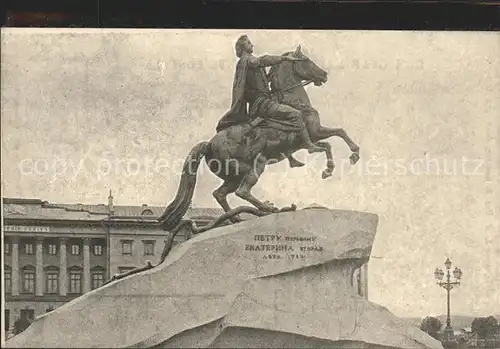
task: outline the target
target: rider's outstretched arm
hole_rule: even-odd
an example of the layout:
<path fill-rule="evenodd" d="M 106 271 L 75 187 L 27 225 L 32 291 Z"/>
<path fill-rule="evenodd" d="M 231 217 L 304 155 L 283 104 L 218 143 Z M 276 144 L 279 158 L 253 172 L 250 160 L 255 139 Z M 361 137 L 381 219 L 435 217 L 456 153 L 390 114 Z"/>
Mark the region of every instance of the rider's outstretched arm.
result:
<path fill-rule="evenodd" d="M 264 55 L 259 57 L 251 56 L 249 59 L 248 64 L 253 67 L 267 67 L 275 65 L 280 63 L 286 60 L 287 59 L 283 56 L 268 55 Z"/>

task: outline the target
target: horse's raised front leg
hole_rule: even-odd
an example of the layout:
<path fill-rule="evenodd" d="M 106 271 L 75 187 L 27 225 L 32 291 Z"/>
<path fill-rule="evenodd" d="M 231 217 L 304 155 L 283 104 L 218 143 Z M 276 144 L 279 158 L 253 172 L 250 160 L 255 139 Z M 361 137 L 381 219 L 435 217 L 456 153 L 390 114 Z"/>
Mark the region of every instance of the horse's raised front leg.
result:
<path fill-rule="evenodd" d="M 326 169 L 322 172 L 322 178 L 325 179 L 331 176 L 334 170 L 335 166 L 332 153 L 331 146 L 328 142 L 316 142 L 317 145 L 325 149 L 325 153 L 327 160 L 327 165 Z"/>
<path fill-rule="evenodd" d="M 316 130 L 314 130 L 315 136 L 314 134 L 315 139 L 326 139 L 330 137 L 335 136 L 342 138 L 348 146 L 352 152 L 350 159 L 351 164 L 355 164 L 360 158 L 359 153 L 360 148 L 347 134 L 345 130 L 341 128 L 330 128 L 321 126 Z"/>
<path fill-rule="evenodd" d="M 267 164 L 267 159 L 264 155 L 259 154 L 255 159 L 251 170 L 246 173 L 243 178 L 238 188 L 235 193 L 239 197 L 247 201 L 256 207 L 257 209 L 268 212 L 278 212 L 279 210 L 272 204 L 268 202 L 263 202 L 256 198 L 251 192 L 252 189 L 258 181 L 264 170 Z"/>

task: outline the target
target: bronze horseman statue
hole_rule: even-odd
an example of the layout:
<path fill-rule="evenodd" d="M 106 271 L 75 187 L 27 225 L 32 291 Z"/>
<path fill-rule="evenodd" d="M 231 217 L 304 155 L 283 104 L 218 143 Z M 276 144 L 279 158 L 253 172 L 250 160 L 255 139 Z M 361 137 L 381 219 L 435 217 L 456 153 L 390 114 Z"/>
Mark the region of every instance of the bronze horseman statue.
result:
<path fill-rule="evenodd" d="M 171 249 L 173 238 L 182 227 L 189 223 L 195 234 L 212 228 L 228 220 L 235 222 L 241 221 L 238 214 L 244 212 L 260 216 L 280 211 L 295 210 L 295 205 L 280 210 L 268 201 L 263 202 L 251 193 L 268 163 L 275 163 L 288 159 L 290 167 L 299 167 L 305 165 L 293 157 L 293 153 L 302 149 L 307 149 L 309 153 L 322 152 L 326 154 L 327 164 L 321 178 L 330 177 L 335 167 L 330 144 L 321 140 L 334 136 L 342 137 L 352 152 L 350 159 L 352 165 L 359 161 L 359 146 L 353 142 L 342 128 L 330 128 L 321 125 L 319 113 L 312 107 L 304 86 L 311 83 L 319 87 L 327 81 L 327 73 L 301 52 L 300 45 L 294 51 L 275 56 L 269 54 L 259 57 L 253 56 L 253 45 L 247 35 L 242 35 L 235 44 L 236 55 L 239 59 L 236 68 L 232 93 L 232 103 L 229 111 L 222 117 L 217 126 L 215 136 L 209 141 L 201 142 L 194 146 L 185 160 L 178 190 L 175 197 L 158 220 L 163 229 L 170 232 L 159 264 L 161 264 Z M 193 222 L 187 222 L 182 220 L 191 203 L 196 183 L 198 168 L 203 158 L 213 173 L 225 182 L 212 193 L 226 213 L 207 226 L 198 229 Z M 227 196 L 233 193 L 252 204 L 254 207 L 243 206 L 233 209 L 228 205 Z M 114 278 L 121 278 L 153 267 L 149 262 L 147 265 Z M 268 74 L 265 67 L 271 67 Z"/>

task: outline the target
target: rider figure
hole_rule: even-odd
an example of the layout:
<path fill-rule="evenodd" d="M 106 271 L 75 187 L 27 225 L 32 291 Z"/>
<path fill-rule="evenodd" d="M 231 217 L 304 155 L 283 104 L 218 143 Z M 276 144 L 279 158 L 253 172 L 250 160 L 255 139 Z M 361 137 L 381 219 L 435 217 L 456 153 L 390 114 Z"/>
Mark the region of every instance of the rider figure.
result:
<path fill-rule="evenodd" d="M 282 56 L 266 55 L 259 57 L 253 55 L 253 46 L 247 35 L 242 35 L 235 44 L 236 54 L 240 59 L 237 63 L 233 86 L 231 109 L 222 117 L 217 126 L 217 132 L 230 126 L 247 122 L 253 127 L 263 120 L 259 116 L 269 120 L 275 127 L 285 131 L 299 131 L 309 153 L 321 152 L 325 150 L 311 142 L 310 136 L 300 111 L 290 106 L 278 103 L 271 94 L 265 68 L 286 61 L 296 61 L 302 59 L 290 56 Z M 287 154 L 291 166 L 302 166 L 302 163 Z M 247 102 L 250 107 L 247 113 Z"/>

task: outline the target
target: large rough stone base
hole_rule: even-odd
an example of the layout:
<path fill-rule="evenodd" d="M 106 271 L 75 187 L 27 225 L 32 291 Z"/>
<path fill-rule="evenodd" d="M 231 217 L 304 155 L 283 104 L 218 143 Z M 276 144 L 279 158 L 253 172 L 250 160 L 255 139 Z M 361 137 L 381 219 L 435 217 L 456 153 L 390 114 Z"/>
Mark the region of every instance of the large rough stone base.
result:
<path fill-rule="evenodd" d="M 376 305 L 357 295 L 352 286 L 353 271 L 369 259 L 378 221 L 377 216 L 358 212 L 312 209 L 272 215 L 206 232 L 173 249 L 163 264 L 157 268 L 116 281 L 89 293 L 39 318 L 23 333 L 7 342 L 7 347 L 151 347 L 174 348 L 216 347 L 247 348 L 296 347 L 363 348 L 442 348 L 441 344 L 417 328 L 391 314 L 386 308 Z"/>
<path fill-rule="evenodd" d="M 394 349 L 398 347 L 391 347 L 384 345 L 380 345 L 358 341 L 344 340 L 334 341 L 300 335 L 292 333 L 280 332 L 253 328 L 233 327 L 227 327 L 208 345 L 204 348 L 292 348 L 318 348 L 341 349 Z M 208 336 L 208 332 L 217 331 L 216 327 L 221 325 L 218 321 L 208 325 L 190 330 L 175 337 L 168 341 L 157 346 L 156 348 L 176 348 L 183 347 L 180 345 L 192 344 L 191 348 L 200 348 L 203 341 L 200 340 L 199 335 L 201 332 Z"/>

